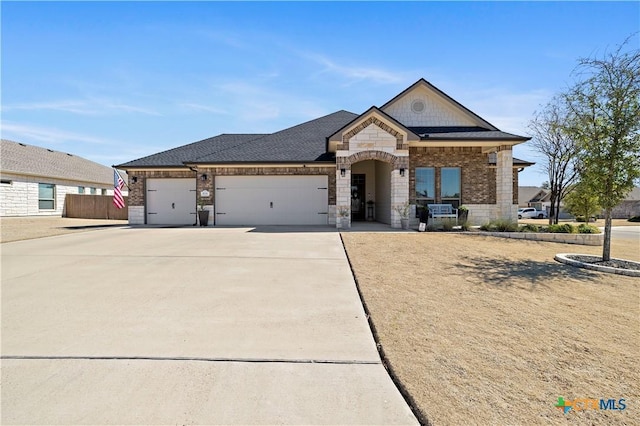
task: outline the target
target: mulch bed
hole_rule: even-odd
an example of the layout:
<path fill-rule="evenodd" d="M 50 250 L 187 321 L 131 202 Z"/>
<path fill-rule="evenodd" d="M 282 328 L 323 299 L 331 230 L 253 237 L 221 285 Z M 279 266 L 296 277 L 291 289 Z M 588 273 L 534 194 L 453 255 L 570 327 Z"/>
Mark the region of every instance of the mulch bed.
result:
<path fill-rule="evenodd" d="M 615 268 L 633 270 L 640 270 L 640 263 L 618 259 L 612 259 L 608 261 L 603 261 L 602 257 L 598 256 L 580 255 L 567 255 L 566 257 L 572 260 L 590 264 Z"/>

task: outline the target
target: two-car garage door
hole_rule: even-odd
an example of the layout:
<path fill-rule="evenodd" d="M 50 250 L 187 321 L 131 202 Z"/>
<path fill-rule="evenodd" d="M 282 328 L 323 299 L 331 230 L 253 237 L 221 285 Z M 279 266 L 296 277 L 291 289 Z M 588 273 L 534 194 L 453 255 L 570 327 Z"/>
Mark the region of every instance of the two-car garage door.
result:
<path fill-rule="evenodd" d="M 314 176 L 215 176 L 215 225 L 328 225 L 328 176 Z M 147 224 L 174 225 L 192 225 L 196 223 L 196 180 L 192 178 L 158 178 L 147 180 L 146 188 L 147 204 Z"/>
<path fill-rule="evenodd" d="M 266 176 L 215 176 L 215 195 L 216 225 L 326 225 L 328 221 L 328 176 Z"/>

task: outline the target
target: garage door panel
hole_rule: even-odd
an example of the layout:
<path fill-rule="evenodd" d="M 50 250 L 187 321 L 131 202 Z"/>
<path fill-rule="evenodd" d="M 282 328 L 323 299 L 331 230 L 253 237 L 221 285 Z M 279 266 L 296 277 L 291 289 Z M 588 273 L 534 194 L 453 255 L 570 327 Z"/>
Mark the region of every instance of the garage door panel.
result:
<path fill-rule="evenodd" d="M 216 178 L 216 224 L 221 225 L 326 225 L 328 218 L 328 193 L 326 176 L 222 176 Z"/>
<path fill-rule="evenodd" d="M 147 224 L 178 225 L 192 225 L 196 219 L 196 183 L 195 179 L 178 178 L 164 178 L 162 179 L 148 179 L 146 184 L 147 218 Z"/>

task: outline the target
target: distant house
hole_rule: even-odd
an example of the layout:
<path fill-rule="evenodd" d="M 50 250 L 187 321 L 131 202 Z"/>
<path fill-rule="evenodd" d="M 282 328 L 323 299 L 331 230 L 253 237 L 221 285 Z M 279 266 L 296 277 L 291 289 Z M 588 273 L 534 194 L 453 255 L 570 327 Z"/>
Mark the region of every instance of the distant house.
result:
<path fill-rule="evenodd" d="M 113 169 L 74 155 L 49 149 L 1 139 L 0 172 L 0 216 L 62 216 L 66 194 L 80 194 L 113 195 Z M 123 179 L 127 179 L 123 172 Z"/>
<path fill-rule="evenodd" d="M 640 216 L 640 187 L 634 187 L 633 189 L 621 203 L 612 210 L 612 218 L 623 219 L 630 218 L 636 216 Z"/>
<path fill-rule="evenodd" d="M 550 198 L 550 191 L 537 186 L 518 186 L 518 207 L 533 207 L 539 210 L 543 210 L 550 205 L 549 196 Z"/>
<path fill-rule="evenodd" d="M 536 186 L 518 186 L 518 207 L 533 207 L 539 210 L 546 210 L 548 214 L 550 207 L 550 191 Z M 640 187 L 635 187 L 621 203 L 612 210 L 612 218 L 621 219 L 625 219 L 640 215 Z M 560 219 L 574 217 L 563 210 L 563 203 L 561 203 Z M 604 217 L 604 212 L 602 212 L 601 217 Z"/>

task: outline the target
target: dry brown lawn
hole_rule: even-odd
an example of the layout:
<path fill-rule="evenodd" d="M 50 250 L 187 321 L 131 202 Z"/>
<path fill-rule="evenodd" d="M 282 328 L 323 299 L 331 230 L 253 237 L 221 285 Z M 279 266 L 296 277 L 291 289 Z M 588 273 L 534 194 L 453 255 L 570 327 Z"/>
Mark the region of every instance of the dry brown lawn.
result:
<path fill-rule="evenodd" d="M 61 235 L 70 233 L 83 232 L 114 226 L 125 226 L 129 223 L 125 220 L 78 219 L 74 218 L 50 217 L 9 217 L 0 219 L 0 242 L 4 243 L 7 242 Z"/>
<path fill-rule="evenodd" d="M 429 422 L 435 425 L 464 424 L 638 424 L 640 397 L 640 279 L 589 271 L 554 262 L 553 256 L 559 252 L 601 253 L 601 248 L 447 233 L 342 233 L 343 239 L 361 291 L 385 354 L 394 372 Z M 577 398 L 625 398 L 628 408 L 623 411 L 586 411 L 564 414 L 554 406 L 559 395 L 567 400 Z M 621 241 L 612 245 L 612 256 L 639 261 L 638 241 Z"/>

